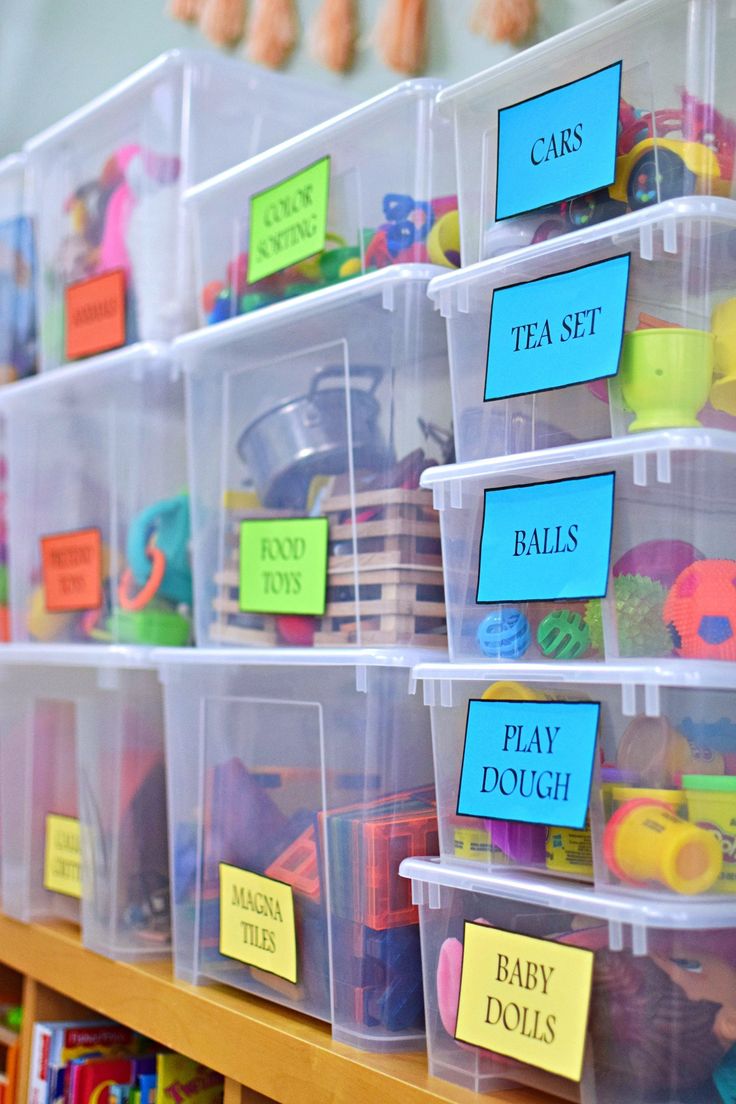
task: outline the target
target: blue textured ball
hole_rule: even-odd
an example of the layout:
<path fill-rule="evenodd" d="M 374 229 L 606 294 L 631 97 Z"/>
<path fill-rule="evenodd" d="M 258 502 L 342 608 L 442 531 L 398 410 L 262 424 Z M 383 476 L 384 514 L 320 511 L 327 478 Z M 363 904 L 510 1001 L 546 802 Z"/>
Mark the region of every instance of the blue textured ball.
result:
<path fill-rule="evenodd" d="M 521 658 L 529 648 L 531 641 L 531 632 L 528 618 L 517 608 L 512 607 L 503 609 L 496 609 L 485 618 L 477 628 L 476 639 L 482 653 L 489 658 L 508 659 Z"/>

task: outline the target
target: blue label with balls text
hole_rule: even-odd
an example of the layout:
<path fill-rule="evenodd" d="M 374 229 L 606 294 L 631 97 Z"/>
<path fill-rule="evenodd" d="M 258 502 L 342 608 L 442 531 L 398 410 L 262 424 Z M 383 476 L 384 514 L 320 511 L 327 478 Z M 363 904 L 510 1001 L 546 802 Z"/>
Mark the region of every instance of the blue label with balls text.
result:
<path fill-rule="evenodd" d="M 476 600 L 478 604 L 592 598 L 605 596 L 608 580 L 613 521 L 615 472 L 570 479 L 486 490 L 484 494 L 484 512 L 479 553 L 479 568 Z"/>
<path fill-rule="evenodd" d="M 624 332 L 624 324 L 631 257 L 627 254 L 529 282 L 496 289 L 492 296 L 484 400 L 488 401 L 568 386 L 617 374 Z"/>
<path fill-rule="evenodd" d="M 457 815 L 498 819 L 582 829 L 587 817 L 600 711 L 599 702 L 555 702 L 484 700 L 469 700 L 457 809 Z"/>
<path fill-rule="evenodd" d="M 621 74 L 621 61 L 590 75 L 500 110 L 498 116 L 496 215 L 498 221 L 608 187 L 615 180 Z"/>

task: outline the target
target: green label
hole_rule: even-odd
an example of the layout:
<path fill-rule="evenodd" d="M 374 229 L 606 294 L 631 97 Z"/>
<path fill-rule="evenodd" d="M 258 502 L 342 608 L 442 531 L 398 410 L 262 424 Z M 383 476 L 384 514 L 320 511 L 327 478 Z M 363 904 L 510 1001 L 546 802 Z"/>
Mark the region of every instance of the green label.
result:
<path fill-rule="evenodd" d="M 240 574 L 239 605 L 242 612 L 280 614 L 297 614 L 321 616 L 325 613 L 328 551 L 328 519 L 324 517 L 281 519 L 254 519 L 243 521 L 240 528 Z"/>
<path fill-rule="evenodd" d="M 276 185 L 252 197 L 250 201 L 250 228 L 247 281 L 254 283 L 316 254 L 324 249 L 326 240 L 330 174 L 330 158 L 326 157 Z"/>

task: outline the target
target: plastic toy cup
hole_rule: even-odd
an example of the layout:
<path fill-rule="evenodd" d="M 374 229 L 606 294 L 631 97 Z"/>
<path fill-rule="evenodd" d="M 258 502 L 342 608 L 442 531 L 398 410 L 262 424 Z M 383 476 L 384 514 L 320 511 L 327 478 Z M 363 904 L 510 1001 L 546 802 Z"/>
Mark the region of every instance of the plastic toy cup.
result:
<path fill-rule="evenodd" d="M 693 895 L 707 892 L 720 879 L 723 863 L 721 847 L 713 834 L 675 815 L 668 804 L 640 797 L 622 804 L 607 823 L 603 839 L 604 857 L 609 868 L 618 879 L 630 885 L 642 886 L 653 880 L 681 895 Z"/>
<path fill-rule="evenodd" d="M 458 210 L 451 210 L 436 221 L 429 233 L 427 240 L 427 251 L 431 262 L 445 267 L 454 268 L 460 267 L 460 235 L 459 214 Z"/>
<path fill-rule="evenodd" d="M 544 694 L 516 681 L 508 680 L 501 680 L 490 685 L 481 695 L 483 700 L 517 701 L 543 701 L 547 699 Z"/>
<path fill-rule="evenodd" d="M 736 893 L 736 776 L 684 775 L 682 780 L 687 806 L 689 821 L 701 828 L 712 833 L 722 849 L 723 863 L 721 874 L 714 888 L 721 892 Z"/>
<path fill-rule="evenodd" d="M 490 833 L 493 848 L 499 850 L 513 863 L 526 866 L 542 866 L 545 861 L 545 838 L 546 832 L 544 826 L 496 819 L 483 821 Z"/>
<path fill-rule="evenodd" d="M 627 787 L 636 787 L 641 778 L 634 770 L 625 770 L 605 765 L 601 770 L 601 791 L 605 817 L 609 818 L 613 810 L 613 794 L 614 788 Z"/>
<path fill-rule="evenodd" d="M 590 826 L 587 821 L 583 829 L 550 826 L 546 830 L 546 866 L 549 871 L 571 877 L 592 878 L 593 872 L 592 847 Z"/>
<path fill-rule="evenodd" d="M 714 349 L 714 373 L 715 377 L 711 391 L 710 399 L 712 406 L 731 415 L 736 415 L 736 298 L 730 298 L 714 309 L 712 317 L 712 328 L 715 340 Z"/>
<path fill-rule="evenodd" d="M 630 433 L 670 427 L 700 427 L 697 414 L 708 401 L 713 376 L 715 339 L 712 333 L 688 328 L 669 327 L 638 330 L 625 335 L 619 372 L 623 401 L 637 415 L 628 428 Z"/>
<path fill-rule="evenodd" d="M 625 785 L 613 785 L 611 791 L 611 799 L 613 812 L 622 805 L 630 801 L 644 798 L 652 802 L 664 804 L 676 813 L 684 812 L 686 807 L 684 795 L 680 790 L 660 788 L 640 787 Z"/>

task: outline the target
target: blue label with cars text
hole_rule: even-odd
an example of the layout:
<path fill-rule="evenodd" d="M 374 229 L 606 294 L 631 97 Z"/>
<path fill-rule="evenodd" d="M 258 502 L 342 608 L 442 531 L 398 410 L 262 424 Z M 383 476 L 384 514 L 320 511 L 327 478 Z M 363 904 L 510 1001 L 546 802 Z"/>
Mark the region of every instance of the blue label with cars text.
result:
<path fill-rule="evenodd" d="M 615 179 L 621 75 L 622 63 L 618 62 L 590 75 L 500 110 L 498 116 L 496 217 L 498 221 L 608 187 Z"/>

